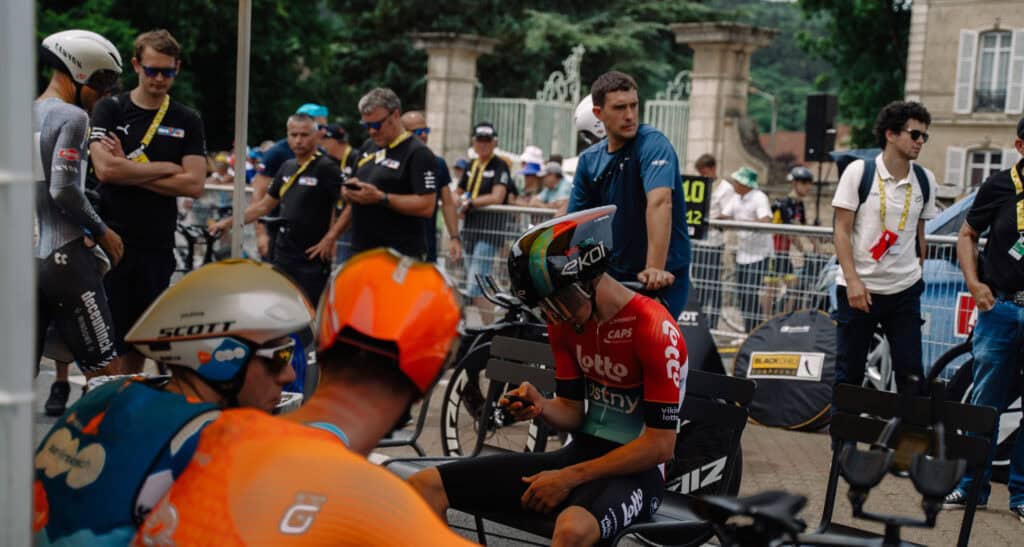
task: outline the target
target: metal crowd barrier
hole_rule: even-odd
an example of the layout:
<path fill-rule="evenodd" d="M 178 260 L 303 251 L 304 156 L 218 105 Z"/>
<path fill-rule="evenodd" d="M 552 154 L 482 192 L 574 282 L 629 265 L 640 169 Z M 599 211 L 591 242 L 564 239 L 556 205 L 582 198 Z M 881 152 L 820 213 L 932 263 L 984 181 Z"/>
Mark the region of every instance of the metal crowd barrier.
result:
<path fill-rule="evenodd" d="M 817 308 L 830 313 L 835 307 L 835 263 L 831 228 L 718 220 L 711 220 L 711 230 L 720 232 L 722 244 L 714 245 L 706 241 L 692 241 L 691 289 L 703 306 L 713 333 L 720 338 L 741 338 L 762 322 L 777 314 L 803 308 Z M 510 244 L 529 227 L 554 217 L 556 213 L 550 209 L 502 205 L 471 210 L 471 222 L 460 221 L 464 258 L 455 262 L 448 258 L 447 247 L 449 239 L 442 222 L 438 221 L 438 261 L 459 289 L 470 298 L 477 295 L 473 273 L 490 273 L 503 288 L 509 285 L 506 265 Z M 925 290 L 922 300 L 924 362 L 929 365 L 946 350 L 966 338 L 970 299 L 956 260 L 954 236 L 929 236 L 924 269 Z M 206 214 L 225 203 L 230 205 L 230 187 L 208 185 L 203 197 L 193 204 L 192 214 L 197 222 L 204 222 Z M 247 256 L 256 257 L 255 231 L 251 225 L 246 227 L 244 247 Z M 339 261 L 347 255 L 348 243 L 343 239 L 339 244 Z M 230 242 L 221 241 L 217 249 L 230 249 Z"/>
<path fill-rule="evenodd" d="M 830 313 L 835 309 L 835 278 L 838 268 L 834 255 L 831 228 L 713 220 L 711 226 L 722 234 L 723 245 L 711 245 L 704 241 L 693 241 L 691 288 L 704 307 L 712 330 L 718 336 L 740 338 L 762 322 L 777 314 L 803 308 L 817 308 Z M 928 236 L 923 275 L 925 290 L 921 298 L 922 312 L 923 360 L 927 367 L 948 349 L 966 339 L 968 321 L 972 304 L 956 259 L 956 236 Z"/>

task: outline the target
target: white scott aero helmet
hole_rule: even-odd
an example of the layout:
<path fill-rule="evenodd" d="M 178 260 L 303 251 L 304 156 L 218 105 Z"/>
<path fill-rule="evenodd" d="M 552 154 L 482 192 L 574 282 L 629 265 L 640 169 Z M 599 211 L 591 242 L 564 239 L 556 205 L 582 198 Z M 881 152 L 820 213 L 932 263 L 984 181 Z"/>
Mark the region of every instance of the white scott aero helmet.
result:
<path fill-rule="evenodd" d="M 584 97 L 576 108 L 574 116 L 576 129 L 584 140 L 591 144 L 598 142 L 606 136 L 605 128 L 602 122 L 593 114 L 593 103 L 591 95 Z"/>
<path fill-rule="evenodd" d="M 83 30 L 68 30 L 53 34 L 45 38 L 41 45 L 41 58 L 47 64 L 68 74 L 77 84 L 89 86 L 103 93 L 114 87 L 122 71 L 122 60 L 117 48 L 104 37 L 94 32 Z"/>
<path fill-rule="evenodd" d="M 289 279 L 270 265 L 238 258 L 210 264 L 190 273 L 160 295 L 129 331 L 124 340 L 146 356 L 160 363 L 185 367 L 195 370 L 200 377 L 214 384 L 238 384 L 246 365 L 255 352 L 266 343 L 310 329 L 316 314 L 301 290 Z"/>

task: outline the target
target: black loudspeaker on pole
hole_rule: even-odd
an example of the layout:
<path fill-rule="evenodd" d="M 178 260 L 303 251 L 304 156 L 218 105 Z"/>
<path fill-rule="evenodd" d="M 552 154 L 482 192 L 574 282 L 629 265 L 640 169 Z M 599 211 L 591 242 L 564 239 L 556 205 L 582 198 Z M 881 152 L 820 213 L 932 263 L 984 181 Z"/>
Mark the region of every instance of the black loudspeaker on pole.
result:
<path fill-rule="evenodd" d="M 807 98 L 806 120 L 805 127 L 805 146 L 804 157 L 805 161 L 814 161 L 818 162 L 831 161 L 830 153 L 834 148 L 836 132 L 834 124 L 837 107 L 837 99 L 835 95 L 825 94 L 809 94 Z"/>

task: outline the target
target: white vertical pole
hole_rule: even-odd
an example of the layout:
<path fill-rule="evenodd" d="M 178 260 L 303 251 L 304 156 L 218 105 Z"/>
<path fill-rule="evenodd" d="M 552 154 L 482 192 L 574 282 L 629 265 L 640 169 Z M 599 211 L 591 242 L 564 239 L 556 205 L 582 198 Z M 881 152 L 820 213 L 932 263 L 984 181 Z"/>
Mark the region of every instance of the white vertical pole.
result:
<path fill-rule="evenodd" d="M 0 66 L 4 67 L 0 83 L 0 227 L 0 252 L 4 258 L 0 263 L 0 341 L 3 359 L 0 363 L 0 547 L 31 545 L 32 501 L 32 408 L 33 394 L 32 379 L 35 332 L 35 267 L 32 249 L 33 188 L 31 175 L 32 137 L 31 103 L 36 74 L 34 2 L 28 0 L 5 0 L 0 3 Z"/>
<path fill-rule="evenodd" d="M 239 0 L 238 9 L 238 29 L 236 71 L 236 93 L 234 153 L 235 175 L 233 199 L 233 214 L 231 256 L 236 259 L 242 257 L 243 227 L 243 218 L 246 205 L 245 191 L 246 187 L 245 163 L 247 159 L 247 126 L 249 82 L 251 13 L 251 0 Z"/>

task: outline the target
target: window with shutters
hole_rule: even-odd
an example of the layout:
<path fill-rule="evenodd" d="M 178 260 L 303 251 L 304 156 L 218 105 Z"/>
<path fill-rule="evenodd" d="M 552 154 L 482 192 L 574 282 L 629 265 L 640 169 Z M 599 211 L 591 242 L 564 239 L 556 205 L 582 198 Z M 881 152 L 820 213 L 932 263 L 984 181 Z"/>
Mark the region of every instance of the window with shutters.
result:
<path fill-rule="evenodd" d="M 993 173 L 1002 169 L 1003 159 L 1003 154 L 1002 150 L 994 150 L 976 149 L 970 151 L 968 155 L 968 163 L 967 167 L 970 187 L 977 187 Z"/>
<path fill-rule="evenodd" d="M 1008 83 L 1010 68 L 1012 45 L 1012 33 L 1008 31 L 993 31 L 980 34 L 978 38 L 978 56 L 974 95 L 975 101 L 974 110 L 978 112 L 1003 112 L 1006 106 Z"/>

